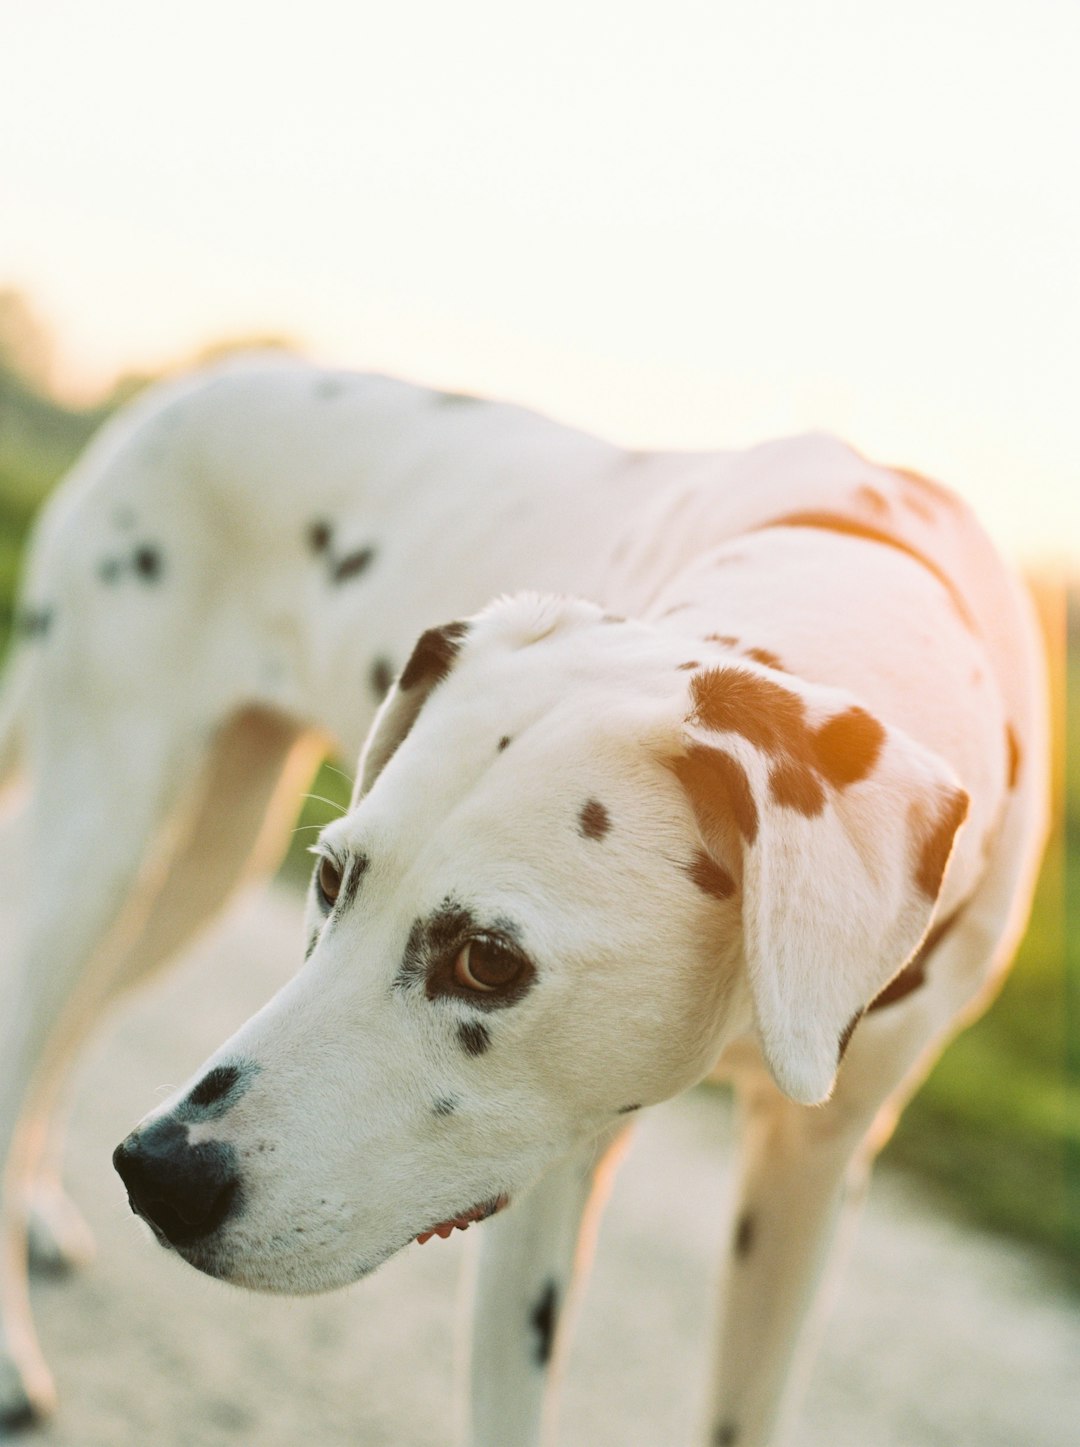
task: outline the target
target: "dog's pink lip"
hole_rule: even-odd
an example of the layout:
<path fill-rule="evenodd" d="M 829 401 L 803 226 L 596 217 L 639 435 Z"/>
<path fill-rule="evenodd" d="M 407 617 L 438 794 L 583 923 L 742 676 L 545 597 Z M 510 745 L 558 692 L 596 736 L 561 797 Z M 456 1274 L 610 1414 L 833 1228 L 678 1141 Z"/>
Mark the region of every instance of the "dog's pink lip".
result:
<path fill-rule="evenodd" d="M 447 1239 L 453 1230 L 466 1230 L 471 1224 L 485 1219 L 506 1207 L 509 1203 L 509 1199 L 504 1193 L 476 1205 L 458 1216 L 440 1222 L 418 1234 L 415 1239 L 419 1244 L 423 1244 L 436 1235 L 443 1239 Z"/>

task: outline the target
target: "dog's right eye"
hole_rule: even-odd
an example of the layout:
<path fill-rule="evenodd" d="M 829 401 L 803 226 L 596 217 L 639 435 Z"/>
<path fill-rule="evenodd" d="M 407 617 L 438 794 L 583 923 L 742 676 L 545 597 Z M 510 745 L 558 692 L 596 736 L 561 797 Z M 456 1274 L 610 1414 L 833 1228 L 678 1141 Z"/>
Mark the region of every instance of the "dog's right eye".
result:
<path fill-rule="evenodd" d="M 338 898 L 342 881 L 342 874 L 335 862 L 327 856 L 321 856 L 315 875 L 317 893 L 322 904 L 326 910 L 330 910 Z"/>

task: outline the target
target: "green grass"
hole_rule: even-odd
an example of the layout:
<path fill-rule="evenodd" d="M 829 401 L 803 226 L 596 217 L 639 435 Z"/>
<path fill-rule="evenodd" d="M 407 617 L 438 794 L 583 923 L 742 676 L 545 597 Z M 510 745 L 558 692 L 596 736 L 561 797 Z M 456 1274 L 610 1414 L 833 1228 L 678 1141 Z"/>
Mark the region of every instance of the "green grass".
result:
<path fill-rule="evenodd" d="M 1080 1267 L 1080 609 L 1076 609 L 1070 630 L 1073 643 L 1068 668 L 1064 829 L 1050 851 L 1030 928 L 1004 992 L 989 1012 L 951 1045 L 907 1111 L 885 1157 L 921 1178 L 949 1204 L 985 1226 L 1025 1239 Z M 19 555 L 36 508 L 105 414 L 71 412 L 56 405 L 0 364 L 0 644 L 8 634 Z M 321 826 L 346 806 L 348 782 L 329 765 L 323 768 L 310 791 L 332 802 L 306 801 L 283 868 L 286 879 L 305 881 L 311 866 L 306 851 Z"/>

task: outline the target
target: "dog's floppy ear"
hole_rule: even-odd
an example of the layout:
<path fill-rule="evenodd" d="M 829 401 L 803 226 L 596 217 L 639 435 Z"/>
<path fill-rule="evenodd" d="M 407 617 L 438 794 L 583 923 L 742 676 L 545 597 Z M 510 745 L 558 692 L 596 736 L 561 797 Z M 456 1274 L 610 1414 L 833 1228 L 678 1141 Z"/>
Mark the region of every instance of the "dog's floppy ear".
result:
<path fill-rule="evenodd" d="M 958 828 L 966 816 L 969 799 L 943 761 L 899 730 L 887 728 L 846 695 L 791 679 L 782 685 L 746 668 L 717 668 L 692 680 L 692 710 L 684 725 L 684 753 L 673 765 L 693 808 L 704 849 L 715 861 L 741 877 L 744 954 L 764 1058 L 776 1082 L 791 1099 L 807 1104 L 820 1103 L 830 1094 L 846 1035 L 869 1003 L 910 958 L 928 927 Z"/>
<path fill-rule="evenodd" d="M 425 631 L 418 640 L 403 671 L 395 681 L 377 714 L 362 751 L 352 801 L 353 808 L 370 789 L 412 727 L 425 701 L 436 686 L 448 675 L 469 631 L 469 623 L 462 621 L 455 621 Z"/>

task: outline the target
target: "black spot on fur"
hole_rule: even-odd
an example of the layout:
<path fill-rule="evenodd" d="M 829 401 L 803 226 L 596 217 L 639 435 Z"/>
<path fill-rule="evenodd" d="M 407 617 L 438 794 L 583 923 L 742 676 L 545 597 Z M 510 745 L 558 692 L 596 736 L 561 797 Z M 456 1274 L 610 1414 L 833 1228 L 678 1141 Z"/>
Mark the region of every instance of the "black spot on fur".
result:
<path fill-rule="evenodd" d="M 632 1103 L 619 1108 L 616 1114 L 626 1114 L 635 1112 L 641 1109 L 642 1107 L 640 1103 Z"/>
<path fill-rule="evenodd" d="M 459 1024 L 457 1033 L 459 1042 L 468 1055 L 475 1057 L 485 1054 L 491 1043 L 490 1034 L 486 1026 L 478 1022 L 465 1022 Z"/>
<path fill-rule="evenodd" d="M 579 815 L 579 830 L 584 837 L 597 840 L 602 839 L 609 831 L 611 826 L 609 812 L 600 802 L 594 799 L 589 799 L 582 808 Z"/>
<path fill-rule="evenodd" d="M 969 804 L 968 795 L 960 789 L 949 792 L 936 821 L 920 842 L 915 879 L 918 886 L 927 897 L 934 900 L 938 896 L 955 835 L 967 815 Z"/>
<path fill-rule="evenodd" d="M 177 1119 L 185 1123 L 219 1120 L 233 1107 L 249 1087 L 259 1069 L 252 1061 L 216 1066 L 200 1080 L 174 1112 Z"/>
<path fill-rule="evenodd" d="M 448 675 L 469 630 L 467 622 L 455 621 L 445 625 L 425 631 L 416 644 L 399 681 L 399 689 L 406 691 L 421 684 L 438 684 Z"/>
<path fill-rule="evenodd" d="M 1021 752 L 1018 740 L 1011 724 L 1006 724 L 1006 745 L 1008 762 L 1007 779 L 1009 790 L 1014 789 L 1018 781 L 1021 761 Z"/>
<path fill-rule="evenodd" d="M 455 1113 L 458 1103 L 456 1097 L 450 1096 L 437 1098 L 432 1107 L 432 1114 L 439 1117 L 447 1117 Z"/>
<path fill-rule="evenodd" d="M 332 540 L 333 532 L 332 525 L 324 520 L 317 520 L 309 525 L 307 536 L 307 542 L 310 549 L 317 554 L 324 552 L 329 548 Z"/>
<path fill-rule="evenodd" d="M 777 804 L 794 810 L 808 817 L 815 817 L 823 811 L 826 802 L 824 790 L 816 773 L 800 761 L 793 759 L 782 759 L 771 766 L 769 774 L 770 795 Z"/>
<path fill-rule="evenodd" d="M 370 545 L 355 550 L 334 563 L 331 574 L 332 581 L 337 584 L 352 580 L 366 572 L 376 557 L 376 550 Z"/>
<path fill-rule="evenodd" d="M 235 1086 L 240 1076 L 239 1068 L 234 1065 L 216 1066 L 205 1075 L 189 1094 L 188 1101 L 191 1105 L 198 1106 L 208 1105 L 217 1101 Z"/>
<path fill-rule="evenodd" d="M 392 666 L 386 658 L 378 657 L 373 662 L 370 669 L 369 680 L 372 691 L 380 702 L 387 694 L 392 684 L 394 675 Z"/>
<path fill-rule="evenodd" d="M 786 671 L 782 662 L 776 654 L 770 650 L 758 647 L 753 647 L 743 650 L 746 657 L 752 659 L 765 666 L 780 672 Z"/>
<path fill-rule="evenodd" d="M 160 550 L 153 545 L 145 544 L 137 548 L 133 558 L 133 566 L 139 577 L 148 582 L 158 581 L 163 570 L 163 560 Z"/>
<path fill-rule="evenodd" d="M 304 953 L 304 958 L 305 962 L 310 959 L 318 943 L 320 937 L 320 933 L 317 929 L 312 935 L 308 942 L 307 946 Z"/>
<path fill-rule="evenodd" d="M 503 735 L 499 740 L 497 746 L 497 752 L 503 752 L 508 747 L 511 741 L 510 736 Z"/>
<path fill-rule="evenodd" d="M 704 892 L 719 900 L 726 900 L 734 894 L 736 886 L 734 881 L 728 872 L 704 851 L 698 851 L 690 865 L 686 866 L 685 872 L 694 883 Z"/>
<path fill-rule="evenodd" d="M 787 515 L 762 525 L 762 529 L 778 527 L 801 527 L 825 530 L 891 547 L 911 558 L 932 574 L 946 591 L 955 610 L 968 629 L 974 632 L 978 631 L 973 617 L 964 599 L 952 581 L 937 564 L 903 540 L 877 528 L 840 515 L 823 512 L 806 512 Z"/>
<path fill-rule="evenodd" d="M 675 764 L 675 772 L 697 810 L 708 820 L 709 813 L 730 814 L 747 843 L 752 844 L 757 836 L 759 824 L 757 809 L 746 773 L 739 762 L 724 751 L 695 743 L 690 745 L 685 757 Z"/>
<path fill-rule="evenodd" d="M 678 665 L 677 667 L 679 671 L 693 671 L 701 666 L 699 660 L 689 660 Z"/>
<path fill-rule="evenodd" d="M 737 1447 L 739 1436 L 739 1430 L 735 1423 L 728 1421 L 717 1426 L 712 1439 L 712 1447 Z"/>
<path fill-rule="evenodd" d="M 853 1034 L 865 1012 L 861 1009 L 855 1013 L 842 1033 L 839 1040 L 837 1065 L 839 1065 L 843 1059 Z"/>
<path fill-rule="evenodd" d="M 15 626 L 18 636 L 29 641 L 39 641 L 44 639 L 50 631 L 54 616 L 53 609 L 49 607 L 25 608 L 17 616 Z"/>
<path fill-rule="evenodd" d="M 753 1247 L 756 1234 L 756 1220 L 750 1212 L 744 1212 L 739 1217 L 736 1224 L 733 1240 L 733 1252 L 737 1259 L 745 1259 L 750 1253 Z"/>
<path fill-rule="evenodd" d="M 557 1287 L 554 1281 L 549 1281 L 531 1311 L 529 1321 L 537 1335 L 536 1348 L 536 1360 L 540 1366 L 546 1366 L 549 1362 L 552 1354 L 557 1326 L 559 1304 Z"/>
<path fill-rule="evenodd" d="M 826 721 L 812 735 L 812 750 L 816 763 L 828 781 L 840 789 L 865 778 L 873 769 L 885 740 L 885 730 L 878 720 L 861 708 L 854 707 Z"/>

